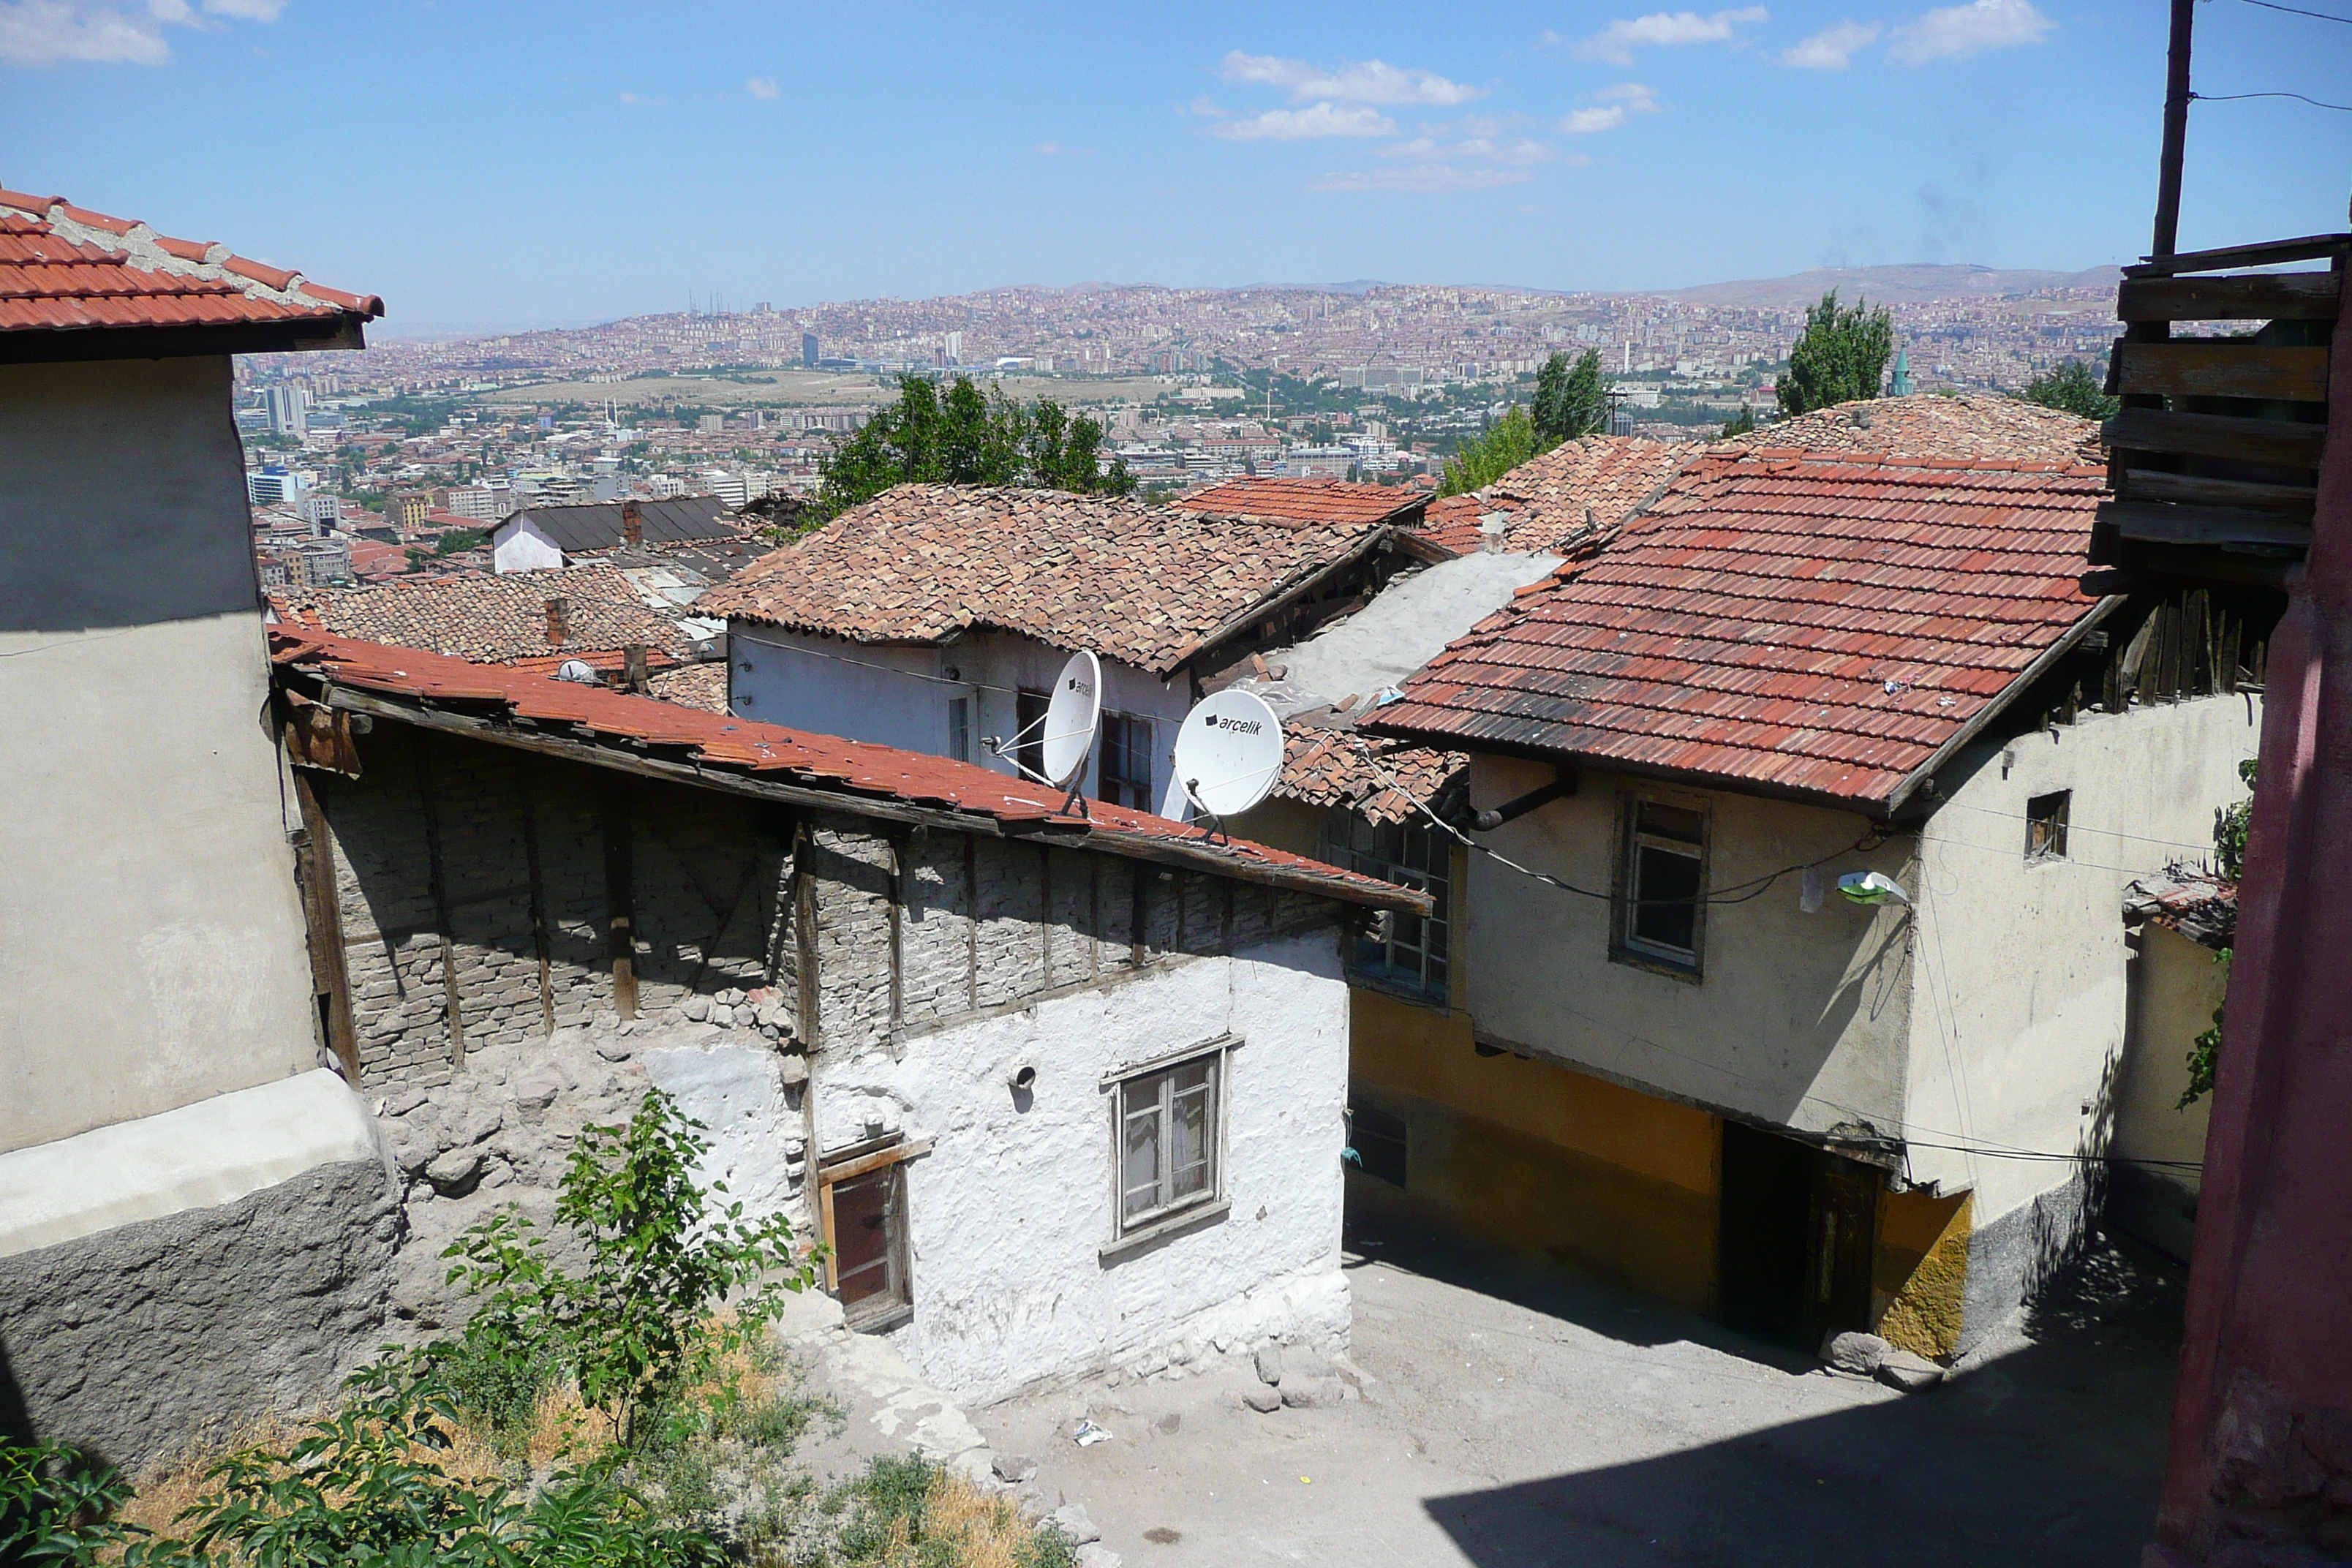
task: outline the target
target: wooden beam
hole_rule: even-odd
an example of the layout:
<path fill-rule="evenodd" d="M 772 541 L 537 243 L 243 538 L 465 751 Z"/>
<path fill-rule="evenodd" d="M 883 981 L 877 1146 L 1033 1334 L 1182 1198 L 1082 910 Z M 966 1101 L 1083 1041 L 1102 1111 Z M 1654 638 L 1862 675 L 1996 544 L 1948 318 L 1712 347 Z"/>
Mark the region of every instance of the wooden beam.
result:
<path fill-rule="evenodd" d="M 615 1006 L 623 1019 L 635 1019 L 638 1014 L 638 993 L 635 964 L 633 836 L 628 800 L 619 781 L 608 781 L 603 802 L 603 828 L 608 920 L 608 944 Z"/>
<path fill-rule="evenodd" d="M 2352 233 L 2335 233 L 2166 256 L 2151 256 L 2141 263 L 2122 268 L 2126 279 L 2226 270 L 2238 268 L 2265 266 L 2329 257 L 2352 251 Z"/>
<path fill-rule="evenodd" d="M 466 1053 L 461 995 L 457 975 L 457 954 L 441 847 L 436 802 L 431 785 L 428 758 L 432 739 L 419 735 L 412 752 L 426 843 L 429 891 L 441 945 L 445 1000 L 452 1067 L 461 1066 Z"/>
<path fill-rule="evenodd" d="M 2139 468 L 2126 469 L 2123 497 L 2129 501 L 2168 502 L 2259 513 L 2310 523 L 2314 510 L 2316 491 L 2310 487 L 2263 483 Z"/>
<path fill-rule="evenodd" d="M 2158 198 L 2153 227 L 2152 252 L 2160 258 L 2176 251 L 2189 107 L 2191 98 L 2191 54 L 2196 0 L 2171 0 L 2168 58 L 2167 92 L 2163 114 Z"/>
<path fill-rule="evenodd" d="M 2127 407 L 2105 425 L 2102 435 L 2112 450 L 2138 450 L 2225 458 L 2299 468 L 2317 468 L 2326 435 L 2326 425 Z"/>
<path fill-rule="evenodd" d="M 297 854 L 297 872 L 305 910 L 314 993 L 320 1000 L 326 1042 L 342 1067 L 345 1080 L 357 1090 L 362 1079 L 355 1024 L 351 1004 L 346 950 L 341 923 L 331 831 L 308 771 L 299 768 L 290 771 L 304 834 Z"/>
<path fill-rule="evenodd" d="M 2227 552 L 2218 548 L 2133 541 L 2128 566 L 2135 575 L 2197 583 L 2222 583 L 2282 590 L 2296 563 Z"/>
<path fill-rule="evenodd" d="M 2326 401 L 2328 350 L 2317 347 L 2264 345 L 2240 340 L 2174 340 L 2159 343 L 2121 342 L 2116 347 L 2118 377 L 2116 391 L 2124 395 L 2214 396 L 2319 402 Z"/>
<path fill-rule="evenodd" d="M 2308 548 L 2312 535 L 2312 524 L 2252 513 L 2152 503 L 2110 502 L 2100 507 L 2101 521 L 2112 523 L 2125 539 L 2152 542 L 2202 545 L 2250 544 Z"/>
<path fill-rule="evenodd" d="M 532 790 L 537 759 L 526 754 L 516 759 L 516 776 L 529 879 L 529 903 L 538 969 L 539 989 L 543 1034 L 551 1035 L 555 1027 L 552 993 L 551 946 Z"/>
<path fill-rule="evenodd" d="M 2117 315 L 2123 321 L 2295 320 L 2335 320 L 2339 309 L 2340 283 L 2334 272 L 2135 279 L 2124 280 L 2118 290 Z"/>

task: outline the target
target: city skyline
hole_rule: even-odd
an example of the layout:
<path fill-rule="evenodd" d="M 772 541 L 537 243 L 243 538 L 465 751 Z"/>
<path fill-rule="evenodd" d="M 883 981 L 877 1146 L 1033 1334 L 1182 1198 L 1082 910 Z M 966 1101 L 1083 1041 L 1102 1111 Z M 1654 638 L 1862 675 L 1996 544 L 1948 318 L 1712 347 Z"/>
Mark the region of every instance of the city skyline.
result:
<path fill-rule="evenodd" d="M 323 7 L 313 0 L 208 0 L 200 7 L 121 7 L 90 0 L 0 0 L 0 76 L 15 111 L 5 182 L 183 229 L 209 224 L 384 295 L 388 332 L 519 330 L 676 310 L 693 300 L 780 306 L 1100 280 L 1204 288 L 1344 282 L 1654 291 L 1834 266 L 1946 261 L 2071 270 L 2129 260 L 2146 246 L 2164 62 L 2159 6 L 1970 0 L 1953 5 L 1816 3 L 1653 11 L 1622 4 L 1501 7 L 1433 27 L 1402 6 L 1189 11 L 1180 33 L 1153 19 L 1040 5 L 983 20 L 917 4 L 801 18 L 744 4 L 656 17 L 609 8 Z M 2183 215 L 2184 245 L 2341 227 L 2352 118 L 2273 98 L 2195 106 Z M 2226 0 L 2199 8 L 2199 90 L 2332 96 L 2352 61 L 2352 28 Z M 76 133 L 94 94 L 107 99 L 110 134 Z"/>

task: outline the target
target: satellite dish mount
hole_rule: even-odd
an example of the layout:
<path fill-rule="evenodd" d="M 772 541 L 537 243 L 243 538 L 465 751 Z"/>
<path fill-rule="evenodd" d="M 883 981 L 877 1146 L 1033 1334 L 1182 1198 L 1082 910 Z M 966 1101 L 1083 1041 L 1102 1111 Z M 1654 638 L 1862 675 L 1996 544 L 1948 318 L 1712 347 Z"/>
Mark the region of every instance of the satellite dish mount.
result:
<path fill-rule="evenodd" d="M 1099 729 L 1101 679 L 1099 662 L 1093 651 L 1082 650 L 1072 655 L 1057 675 L 1045 716 L 1016 732 L 1009 743 L 1001 738 L 991 738 L 987 743 L 992 754 L 1012 763 L 1018 773 L 1053 788 L 1067 790 L 1062 813 L 1086 817 L 1090 815 L 1083 789 L 1084 774 Z M 1034 742 L 1040 766 L 1033 769 L 1020 761 L 1019 751 Z"/>

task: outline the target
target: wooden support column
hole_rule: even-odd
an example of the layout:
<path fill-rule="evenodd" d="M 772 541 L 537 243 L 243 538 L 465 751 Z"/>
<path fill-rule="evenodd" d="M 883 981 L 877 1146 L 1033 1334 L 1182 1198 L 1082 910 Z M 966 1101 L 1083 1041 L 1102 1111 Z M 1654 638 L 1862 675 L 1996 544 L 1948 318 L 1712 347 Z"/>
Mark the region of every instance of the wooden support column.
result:
<path fill-rule="evenodd" d="M 1052 945 L 1053 916 L 1051 863 L 1052 847 L 1041 842 L 1038 846 L 1040 885 L 1039 936 L 1042 975 L 1040 985 L 1050 988 L 1053 984 L 1053 949 Z"/>
<path fill-rule="evenodd" d="M 966 832 L 963 837 L 964 905 L 967 923 L 967 1010 L 977 1010 L 979 1004 L 978 965 L 977 962 L 980 919 L 976 836 Z"/>
<path fill-rule="evenodd" d="M 1129 862 L 1131 879 L 1130 942 L 1129 963 L 1131 967 L 1141 968 L 1147 962 L 1149 907 L 1148 892 L 1149 879 L 1152 874 L 1142 862 L 1132 860 Z"/>
<path fill-rule="evenodd" d="M 517 779 L 529 879 L 530 910 L 537 964 L 543 1033 L 551 1035 L 555 1027 L 551 977 L 551 947 L 533 795 L 538 766 L 534 759 L 526 753 L 517 760 Z"/>
<path fill-rule="evenodd" d="M 904 883 L 905 837 L 894 834 L 886 840 L 890 859 L 887 890 L 889 985 L 888 1003 L 888 1026 L 895 1039 L 903 1026 L 904 982 L 903 951 Z"/>
<path fill-rule="evenodd" d="M 297 847 L 297 876 L 304 907 L 314 994 L 320 1008 L 326 1043 L 342 1067 L 345 1080 L 356 1088 L 362 1079 L 331 835 L 308 768 L 290 768 L 302 828 Z"/>
<path fill-rule="evenodd" d="M 426 843 L 429 889 L 441 950 L 446 1014 L 452 1067 L 462 1066 L 466 1051 L 460 990 L 457 971 L 456 945 L 446 886 L 436 803 L 431 782 L 430 750 L 435 742 L 419 734 L 413 755 Z"/>
<path fill-rule="evenodd" d="M 812 837 L 808 826 L 802 823 L 796 831 L 792 878 L 800 1037 L 813 1065 L 821 1042 L 821 990 L 818 969 L 818 928 L 815 879 L 807 868 Z M 816 1152 L 813 1131 L 807 1156 L 814 1167 Z M 813 1097 L 814 1085 L 813 1075 L 803 1092 Z"/>
<path fill-rule="evenodd" d="M 637 983 L 635 969 L 634 885 L 633 843 L 628 797 L 621 786 L 608 784 L 602 802 L 608 918 L 608 943 L 616 1009 L 623 1019 L 635 1019 L 638 1012 Z"/>

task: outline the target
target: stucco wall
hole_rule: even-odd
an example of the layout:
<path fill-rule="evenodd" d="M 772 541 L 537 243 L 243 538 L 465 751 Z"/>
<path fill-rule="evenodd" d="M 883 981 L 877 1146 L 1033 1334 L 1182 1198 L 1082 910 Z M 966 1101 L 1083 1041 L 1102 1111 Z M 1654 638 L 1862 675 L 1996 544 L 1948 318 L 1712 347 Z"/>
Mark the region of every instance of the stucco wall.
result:
<path fill-rule="evenodd" d="M 564 564 L 562 552 L 536 524 L 527 520 L 512 520 L 498 528 L 493 537 L 493 567 L 498 574 L 559 568 Z"/>
<path fill-rule="evenodd" d="M 1927 1147 L 1928 1143 L 1983 1144 L 2057 1156 L 2105 1151 L 2116 1128 L 2118 1068 L 2126 1026 L 2127 952 L 2120 907 L 2126 884 L 2173 861 L 2210 855 L 2214 810 L 2244 795 L 2236 764 L 2257 748 L 2260 699 L 2238 694 L 2105 715 L 1977 748 L 1941 776 L 1946 799 L 1923 835 L 1916 891 L 1920 959 L 1910 1050 L 1914 1065 L 1906 1111 L 1914 1131 L 1911 1178 L 1975 1194 L 1973 1223 L 1980 1236 L 2037 1196 L 2063 1188 L 2078 1174 L 2071 1163 Z M 2060 790 L 2071 790 L 2067 854 L 2063 859 L 2026 860 L 2027 801 Z"/>
<path fill-rule="evenodd" d="M 303 926 L 268 710 L 268 676 L 226 358 L 0 367 L 0 720 L 11 740 L 0 752 L 0 1151 L 40 1143 L 310 1069 L 319 1053 Z"/>
<path fill-rule="evenodd" d="M 1150 1353 L 1286 1334 L 1336 1341 L 1345 1336 L 1347 1291 L 1339 1268 L 1349 1003 L 1329 928 L 1246 946 L 1230 957 L 1197 959 L 1006 1014 L 927 1032 L 898 1052 L 875 1047 L 822 1060 L 817 1076 L 819 1139 L 829 1145 L 858 1140 L 867 1115 L 883 1115 L 908 1137 L 935 1139 L 933 1150 L 907 1166 L 915 1321 L 898 1336 L 908 1358 L 929 1380 L 965 1398 L 992 1399 L 1034 1381 Z M 1224 1188 L 1232 1206 L 1221 1216 L 1112 1258 L 1114 1114 L 1105 1076 L 1229 1032 L 1244 1042 L 1228 1057 Z M 1004 1079 L 1017 1059 L 1037 1068 L 1034 1093 L 1016 1095 Z"/>
<path fill-rule="evenodd" d="M 1890 1132 L 1900 1124 L 1909 1043 L 1908 952 L 1901 910 L 1854 907 L 1832 895 L 1813 916 L 1799 912 L 1801 877 L 1790 874 L 1748 902 L 1711 904 L 1706 911 L 1702 981 L 1659 973 L 1611 959 L 1611 902 L 1563 892 L 1480 856 L 1470 856 L 1461 931 L 1474 962 L 1464 977 L 1465 1001 L 1480 1034 L 1673 1097 L 1811 1131 L 1859 1121 Z M 1681 791 L 1710 812 L 1710 887 L 1729 889 L 1795 863 L 1832 857 L 1827 875 L 1873 868 L 1906 881 L 1910 842 L 1901 835 L 1870 853 L 1852 849 L 1870 825 L 1853 814 L 1724 793 Z M 1588 771 L 1574 796 L 1545 805 L 1481 838 L 1501 855 L 1604 895 L 1612 888 L 1620 794 L 1634 781 Z M 1549 782 L 1549 767 L 1483 755 L 1473 760 L 1473 802 L 1496 805 Z"/>
<path fill-rule="evenodd" d="M 985 632 L 971 635 L 944 648 L 862 645 L 737 622 L 730 624 L 730 704 L 743 717 L 941 755 L 950 753 L 949 702 L 959 696 L 974 701 L 971 761 L 1009 773 L 1013 765 L 989 755 L 981 742 L 991 734 L 1009 740 L 1017 732 L 1016 691 L 1049 689 L 1069 654 L 1016 633 Z M 1181 819 L 1185 814 L 1166 758 L 1192 698 L 1189 674 L 1169 681 L 1108 659 L 1103 660 L 1103 710 L 1153 718 L 1153 780 L 1158 812 Z M 1098 794 L 1099 746 L 1084 775 L 1085 793 Z"/>
<path fill-rule="evenodd" d="M 2116 1100 L 2113 1152 L 2127 1160 L 2168 1163 L 2166 1179 L 2194 1194 L 2200 1184 L 2194 1165 L 2202 1160 L 2210 1114 L 2210 1094 L 2183 1109 L 2179 1103 L 2189 1086 L 2188 1057 L 2197 1037 L 2211 1026 L 2225 994 L 2229 970 L 2214 952 L 2153 921 L 2140 929 L 2137 955 L 2131 961 L 2131 995 L 2125 1051 Z"/>

